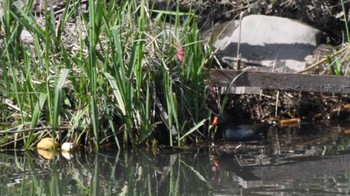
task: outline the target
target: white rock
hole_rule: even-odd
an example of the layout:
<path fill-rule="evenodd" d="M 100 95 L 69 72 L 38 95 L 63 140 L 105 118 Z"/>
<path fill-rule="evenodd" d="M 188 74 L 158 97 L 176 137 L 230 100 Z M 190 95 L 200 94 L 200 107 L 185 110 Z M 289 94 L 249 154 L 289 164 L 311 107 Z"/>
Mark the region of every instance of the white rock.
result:
<path fill-rule="evenodd" d="M 249 15 L 242 19 L 240 50 L 242 60 L 250 62 L 259 63 L 270 68 L 275 64 L 280 68 L 287 70 L 298 71 L 304 69 L 306 65 L 305 58 L 312 53 L 317 46 L 321 44 L 322 32 L 316 29 L 297 21 L 281 17 L 258 15 Z M 232 21 L 227 27 L 222 36 L 217 39 L 214 44 L 215 48 L 219 49 L 219 57 L 225 62 L 232 66 L 233 66 L 236 61 L 231 59 L 236 59 L 237 55 L 237 48 L 239 37 L 239 21 Z M 222 29 L 225 25 L 217 27 Z M 218 29 L 213 30 L 218 32 Z"/>
<path fill-rule="evenodd" d="M 74 148 L 74 147 L 73 143 L 69 142 L 66 142 L 62 144 L 61 147 L 62 152 L 71 152 Z"/>
<path fill-rule="evenodd" d="M 20 35 L 20 39 L 23 43 L 28 44 L 32 44 L 34 43 L 34 39 L 30 32 L 25 29 L 23 29 Z"/>
<path fill-rule="evenodd" d="M 73 157 L 73 155 L 72 154 L 68 152 L 62 151 L 61 153 L 63 157 L 67 159 L 67 160 L 71 160 Z"/>

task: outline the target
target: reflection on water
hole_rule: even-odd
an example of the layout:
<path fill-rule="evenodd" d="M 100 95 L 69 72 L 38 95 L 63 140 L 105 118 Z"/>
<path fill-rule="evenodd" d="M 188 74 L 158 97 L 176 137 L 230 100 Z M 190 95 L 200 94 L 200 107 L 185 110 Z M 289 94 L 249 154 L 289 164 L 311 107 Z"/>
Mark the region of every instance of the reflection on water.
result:
<path fill-rule="evenodd" d="M 324 125 L 304 125 L 299 128 L 281 129 L 270 130 L 269 140 L 265 142 L 253 143 L 241 145 L 237 149 L 232 150 L 235 146 L 224 144 L 218 147 L 222 151 L 227 151 L 214 160 L 216 167 L 216 179 L 213 183 L 215 188 L 215 192 L 249 195 L 298 195 L 302 194 L 311 195 L 332 195 L 349 193 L 350 189 L 350 139 L 349 135 L 341 134 L 345 129 L 341 127 L 328 127 Z"/>
<path fill-rule="evenodd" d="M 141 151 L 102 152 L 97 154 L 78 152 L 71 157 L 56 155 L 50 161 L 35 152 L 8 152 L 0 154 L 0 188 L 2 195 L 128 195 L 253 195 L 297 195 L 301 194 L 314 195 L 332 195 L 350 193 L 350 136 L 342 132 L 346 132 L 345 127 L 318 125 L 304 125 L 299 128 L 289 128 L 285 129 L 273 128 L 269 130 L 267 141 L 255 142 L 241 144 L 237 143 L 217 143 L 213 146 L 179 153 L 168 150 L 161 153 L 148 153 Z"/>

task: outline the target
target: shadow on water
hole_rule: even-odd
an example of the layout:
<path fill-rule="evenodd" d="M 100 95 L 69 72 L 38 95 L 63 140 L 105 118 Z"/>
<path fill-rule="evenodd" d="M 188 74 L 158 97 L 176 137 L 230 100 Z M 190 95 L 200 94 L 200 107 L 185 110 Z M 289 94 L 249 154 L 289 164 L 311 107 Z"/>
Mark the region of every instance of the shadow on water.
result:
<path fill-rule="evenodd" d="M 75 153 L 71 159 L 67 159 L 60 155 L 55 156 L 50 160 L 45 159 L 35 152 L 8 152 L 0 154 L 0 189 L 3 195 L 119 195 L 225 195 L 290 195 L 297 194 L 320 195 L 332 195 L 349 193 L 350 187 L 350 135 L 345 134 L 350 126 L 328 126 L 319 124 L 317 125 L 303 125 L 298 128 L 280 128 L 272 127 L 269 131 L 267 141 L 255 142 L 241 144 L 237 143 L 217 143 L 208 148 L 194 149 L 180 153 L 167 152 L 157 153 L 147 153 L 140 151 L 103 152 L 96 154 L 79 152 Z"/>

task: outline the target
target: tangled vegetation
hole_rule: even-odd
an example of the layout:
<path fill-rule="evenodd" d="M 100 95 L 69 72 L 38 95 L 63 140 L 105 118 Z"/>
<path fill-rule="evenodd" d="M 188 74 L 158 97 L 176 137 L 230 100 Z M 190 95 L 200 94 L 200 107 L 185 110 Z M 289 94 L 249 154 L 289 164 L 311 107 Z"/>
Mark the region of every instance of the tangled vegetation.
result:
<path fill-rule="evenodd" d="M 220 102 L 208 86 L 208 72 L 214 52 L 208 43 L 202 39 L 199 27 L 205 30 L 219 21 L 231 20 L 241 12 L 289 17 L 313 24 L 335 38 L 339 33 L 339 28 L 328 28 L 318 16 L 333 17 L 331 22 L 338 26 L 345 24 L 333 15 L 340 12 L 347 13 L 349 6 L 342 1 L 335 4 L 330 1 L 309 1 L 305 7 L 304 1 L 238 1 L 234 4 L 226 1 L 219 3 L 212 1 L 159 1 L 137 0 L 105 1 L 84 0 L 72 1 L 47 0 L 39 6 L 35 0 L 2 2 L 0 38 L 0 79 L 0 149 L 31 149 L 41 138 L 48 137 L 57 138 L 60 143 L 69 142 L 91 149 L 113 146 L 114 147 L 143 145 L 155 148 L 159 143 L 174 146 L 183 146 L 189 143 L 200 142 L 212 136 L 207 130 L 206 122 L 211 112 L 230 111 L 238 119 L 267 118 L 271 116 L 280 117 L 301 117 L 311 113 L 304 105 L 306 97 L 300 94 L 292 96 L 288 93 L 271 93 L 262 97 L 241 95 L 227 96 Z M 331 55 L 324 62 L 324 66 L 331 74 L 348 75 L 348 50 L 339 55 Z M 317 105 L 313 99 L 314 113 L 322 114 L 326 111 L 336 111 L 333 106 L 340 102 L 348 103 L 348 97 L 339 97 L 335 102 L 333 96 L 316 95 L 321 101 Z M 338 37 L 332 41 L 338 45 L 340 40 L 347 40 Z M 307 104 L 310 97 L 316 97 L 312 94 L 307 96 Z M 345 34 L 349 34 L 346 25 Z M 348 21 L 345 13 L 344 22 Z M 321 13 L 327 9 L 331 12 Z"/>

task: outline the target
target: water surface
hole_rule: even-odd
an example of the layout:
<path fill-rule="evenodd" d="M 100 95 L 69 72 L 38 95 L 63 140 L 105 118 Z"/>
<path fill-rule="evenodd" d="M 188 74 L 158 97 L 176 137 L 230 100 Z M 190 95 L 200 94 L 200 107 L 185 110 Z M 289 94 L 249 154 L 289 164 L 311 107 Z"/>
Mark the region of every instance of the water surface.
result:
<path fill-rule="evenodd" d="M 1 172 L 0 189 L 2 195 L 146 195 L 301 195 L 338 195 L 349 194 L 350 188 L 350 137 L 347 133 L 350 126 L 334 124 L 311 124 L 290 128 L 278 128 L 274 127 L 269 130 L 267 141 L 244 143 L 232 143 L 216 142 L 208 146 L 179 152 L 171 149 L 165 149 L 158 151 L 135 150 L 131 151 L 111 151 L 96 153 L 76 152 L 72 157 L 57 155 L 48 160 L 36 152 L 0 152 L 0 168 Z"/>

